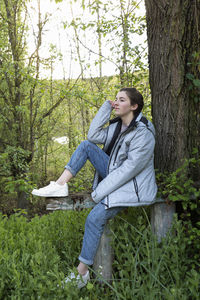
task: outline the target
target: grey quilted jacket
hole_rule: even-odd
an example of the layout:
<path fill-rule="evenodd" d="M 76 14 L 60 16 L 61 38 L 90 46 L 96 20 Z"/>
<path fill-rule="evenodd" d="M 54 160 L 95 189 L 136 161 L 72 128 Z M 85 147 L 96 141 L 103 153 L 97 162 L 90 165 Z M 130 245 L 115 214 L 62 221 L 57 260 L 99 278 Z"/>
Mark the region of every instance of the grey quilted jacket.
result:
<path fill-rule="evenodd" d="M 146 125 L 141 121 L 142 113 L 140 113 L 137 118 L 134 126 L 129 126 L 124 132 L 120 133 L 111 151 L 108 166 L 107 175 L 103 180 L 98 183 L 98 173 L 96 172 L 93 186 L 92 199 L 97 203 L 103 200 L 107 208 L 119 206 L 140 206 L 152 204 L 155 200 L 157 191 L 157 187 L 155 179 L 154 162 L 155 131 L 154 127 L 149 120 Z M 109 121 L 112 109 L 108 100 L 101 107 L 92 122 L 88 134 L 88 140 L 94 144 L 104 144 L 104 152 L 108 148 L 116 128 L 118 121 L 110 123 L 110 125 L 106 127 L 103 126 Z"/>

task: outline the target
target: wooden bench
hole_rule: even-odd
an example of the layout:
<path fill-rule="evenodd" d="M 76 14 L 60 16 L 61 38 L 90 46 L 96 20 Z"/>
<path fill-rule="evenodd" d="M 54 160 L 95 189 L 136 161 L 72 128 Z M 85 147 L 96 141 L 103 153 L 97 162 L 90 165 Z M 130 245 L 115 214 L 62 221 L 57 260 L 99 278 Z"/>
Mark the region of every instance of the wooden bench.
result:
<path fill-rule="evenodd" d="M 162 198 L 157 198 L 155 203 L 150 206 L 151 214 L 151 228 L 153 232 L 157 237 L 159 243 L 163 237 L 165 237 L 170 228 L 172 224 L 175 211 L 175 203 L 166 203 Z M 111 234 L 109 225 L 109 221 L 104 229 L 101 239 L 99 247 L 94 261 L 93 268 L 96 274 L 100 274 L 106 281 L 110 281 L 112 278 L 112 268 L 113 254 L 111 246 Z M 91 199 L 89 195 L 74 194 L 76 195 L 68 197 L 62 198 L 48 198 L 48 203 L 46 207 L 47 210 L 79 210 L 94 207 L 95 203 Z"/>

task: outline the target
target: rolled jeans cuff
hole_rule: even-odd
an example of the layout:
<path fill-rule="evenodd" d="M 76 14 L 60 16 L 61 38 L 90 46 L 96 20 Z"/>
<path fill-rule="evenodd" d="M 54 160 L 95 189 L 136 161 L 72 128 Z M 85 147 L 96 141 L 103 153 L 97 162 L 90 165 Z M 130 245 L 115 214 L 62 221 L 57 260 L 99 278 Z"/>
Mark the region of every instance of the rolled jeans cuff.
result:
<path fill-rule="evenodd" d="M 69 170 L 71 174 L 75 177 L 76 176 L 76 172 L 68 165 L 67 166 L 66 164 L 65 169 Z"/>
<path fill-rule="evenodd" d="M 80 262 L 84 263 L 86 265 L 93 265 L 93 261 L 82 258 L 84 257 L 79 256 L 79 258 L 78 258 Z"/>

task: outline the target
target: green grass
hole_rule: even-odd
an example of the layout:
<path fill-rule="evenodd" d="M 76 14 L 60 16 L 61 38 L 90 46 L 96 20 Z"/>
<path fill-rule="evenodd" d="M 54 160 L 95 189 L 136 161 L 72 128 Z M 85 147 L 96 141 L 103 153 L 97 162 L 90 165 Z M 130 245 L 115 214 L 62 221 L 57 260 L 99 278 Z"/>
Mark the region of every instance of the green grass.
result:
<path fill-rule="evenodd" d="M 69 211 L 59 211 L 40 217 L 33 217 L 30 222 L 21 212 L 8 217 L 0 215 L 0 299 L 80 299 L 84 300 L 91 299 L 146 299 L 150 300 L 161 299 L 173 300 L 182 299 L 199 299 L 199 292 L 200 276 L 197 271 L 198 265 L 190 256 L 190 252 L 185 241 L 185 235 L 182 224 L 176 220 L 172 233 L 159 243 L 152 234 L 146 212 L 142 209 L 129 209 L 115 218 L 111 223 L 112 245 L 114 250 L 113 277 L 112 283 L 105 282 L 101 284 L 94 279 L 82 290 L 78 290 L 71 285 L 61 288 L 61 281 L 78 263 L 77 258 L 80 252 L 84 228 L 84 224 L 88 211 L 77 212 Z"/>

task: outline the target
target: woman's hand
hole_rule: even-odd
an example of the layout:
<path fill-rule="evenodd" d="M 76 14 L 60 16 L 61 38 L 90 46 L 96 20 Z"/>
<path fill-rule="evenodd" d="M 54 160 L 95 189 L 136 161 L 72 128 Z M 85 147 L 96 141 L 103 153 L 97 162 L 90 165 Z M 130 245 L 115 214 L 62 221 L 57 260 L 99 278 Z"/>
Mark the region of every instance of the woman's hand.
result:
<path fill-rule="evenodd" d="M 112 108 L 113 110 L 115 106 L 115 101 L 109 100 L 110 104 Z"/>

